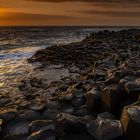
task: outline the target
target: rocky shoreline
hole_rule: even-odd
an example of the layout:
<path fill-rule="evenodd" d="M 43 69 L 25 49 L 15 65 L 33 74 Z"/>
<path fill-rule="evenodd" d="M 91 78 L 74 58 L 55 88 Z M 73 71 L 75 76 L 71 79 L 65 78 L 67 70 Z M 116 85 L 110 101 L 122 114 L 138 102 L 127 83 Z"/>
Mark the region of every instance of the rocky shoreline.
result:
<path fill-rule="evenodd" d="M 15 101 L 11 101 L 9 97 L 5 95 L 0 94 L 0 139 L 5 140 L 77 140 L 75 139 L 84 140 L 139 140 L 140 138 L 139 132 L 140 128 L 140 29 L 128 29 L 130 30 L 114 31 L 102 31 L 95 33 L 93 33 L 80 42 L 72 43 L 65 45 L 59 45 L 51 46 L 36 52 L 32 57 L 28 59 L 29 63 L 39 63 L 39 65 L 29 77 L 24 77 L 19 86 L 19 90 L 21 97 L 15 97 Z"/>

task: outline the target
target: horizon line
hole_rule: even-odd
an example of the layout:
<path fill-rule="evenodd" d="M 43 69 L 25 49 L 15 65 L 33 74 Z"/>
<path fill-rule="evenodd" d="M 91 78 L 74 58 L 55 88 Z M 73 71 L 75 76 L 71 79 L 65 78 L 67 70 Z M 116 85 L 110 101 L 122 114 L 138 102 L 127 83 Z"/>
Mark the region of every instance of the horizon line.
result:
<path fill-rule="evenodd" d="M 140 25 L 0 25 L 0 27 L 140 27 Z"/>

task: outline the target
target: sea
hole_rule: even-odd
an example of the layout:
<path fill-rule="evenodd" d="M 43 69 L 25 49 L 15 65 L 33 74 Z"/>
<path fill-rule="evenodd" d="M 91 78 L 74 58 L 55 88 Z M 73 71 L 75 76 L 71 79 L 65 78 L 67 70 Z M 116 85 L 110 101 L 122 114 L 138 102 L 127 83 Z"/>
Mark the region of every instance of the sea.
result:
<path fill-rule="evenodd" d="M 18 85 L 21 80 L 31 73 L 33 69 L 37 64 L 30 64 L 27 62 L 27 58 L 31 57 L 37 50 L 48 47 L 49 46 L 57 44 L 67 44 L 73 42 L 77 42 L 82 40 L 88 35 L 93 32 L 95 32 L 105 30 L 118 30 L 131 28 L 133 27 L 93 27 L 85 26 L 87 27 L 81 26 L 83 27 L 77 26 L 61 26 L 57 27 L 51 26 L 49 27 L 0 27 L 0 94 L 7 94 L 11 96 L 11 97 L 16 95 L 17 90 L 16 90 Z"/>

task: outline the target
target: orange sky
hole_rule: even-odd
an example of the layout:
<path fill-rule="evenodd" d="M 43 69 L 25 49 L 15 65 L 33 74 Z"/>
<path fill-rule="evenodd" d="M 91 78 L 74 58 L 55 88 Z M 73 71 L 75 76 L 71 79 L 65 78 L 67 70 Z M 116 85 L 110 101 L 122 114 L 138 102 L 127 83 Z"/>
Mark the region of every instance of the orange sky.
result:
<path fill-rule="evenodd" d="M 102 0 L 0 0 L 0 26 L 23 25 L 21 26 L 28 25 L 140 25 L 140 1 L 138 0 L 110 0 L 106 1 Z"/>

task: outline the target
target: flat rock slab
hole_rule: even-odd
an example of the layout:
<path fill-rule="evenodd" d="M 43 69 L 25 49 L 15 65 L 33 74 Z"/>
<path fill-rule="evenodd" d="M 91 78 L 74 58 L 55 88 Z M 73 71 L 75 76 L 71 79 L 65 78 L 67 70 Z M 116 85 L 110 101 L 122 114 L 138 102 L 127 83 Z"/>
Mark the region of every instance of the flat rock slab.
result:
<path fill-rule="evenodd" d="M 15 120 L 10 122 L 4 126 L 3 131 L 5 136 L 8 135 L 12 137 L 12 136 L 16 136 L 21 135 L 28 134 L 28 131 L 29 121 L 19 120 Z"/>
<path fill-rule="evenodd" d="M 55 132 L 52 130 L 42 130 L 40 131 L 32 134 L 26 139 L 29 140 L 55 140 Z"/>
<path fill-rule="evenodd" d="M 65 68 L 60 69 L 54 68 L 46 68 L 45 70 L 41 71 L 37 72 L 39 71 L 34 71 L 32 74 L 33 78 L 34 76 L 35 75 L 37 79 L 42 79 L 43 83 L 44 84 L 48 84 L 52 82 L 53 81 L 59 81 L 63 78 L 71 76 L 70 75 L 68 69 L 63 69 Z"/>
<path fill-rule="evenodd" d="M 55 126 L 53 121 L 49 120 L 34 120 L 36 121 L 32 121 L 29 125 L 29 131 L 30 133 L 34 133 L 42 130 L 47 130 L 52 129 L 50 130 L 55 130 Z"/>

